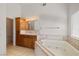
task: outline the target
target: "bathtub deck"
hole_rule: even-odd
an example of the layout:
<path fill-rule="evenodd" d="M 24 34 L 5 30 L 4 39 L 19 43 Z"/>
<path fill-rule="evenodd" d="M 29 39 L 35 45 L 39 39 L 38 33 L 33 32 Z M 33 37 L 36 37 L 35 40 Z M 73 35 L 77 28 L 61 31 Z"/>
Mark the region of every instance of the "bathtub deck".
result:
<path fill-rule="evenodd" d="M 47 41 L 42 41 L 42 44 L 41 42 L 37 42 L 44 48 L 42 49 L 47 50 L 52 56 L 54 54 L 56 56 L 79 56 L 79 51 L 70 44 L 68 42 L 64 41 L 60 41 L 52 40 L 53 41 L 49 41 L 45 42 Z"/>

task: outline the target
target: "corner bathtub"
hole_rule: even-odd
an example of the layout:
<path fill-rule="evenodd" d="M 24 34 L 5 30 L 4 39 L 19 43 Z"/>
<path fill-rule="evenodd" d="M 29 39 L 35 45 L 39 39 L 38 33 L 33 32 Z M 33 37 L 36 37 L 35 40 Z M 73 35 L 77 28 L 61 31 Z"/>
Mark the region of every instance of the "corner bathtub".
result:
<path fill-rule="evenodd" d="M 51 40 L 43 40 L 39 41 L 36 41 L 35 48 L 35 55 L 38 56 L 79 56 L 79 51 L 67 42 L 65 41 Z"/>

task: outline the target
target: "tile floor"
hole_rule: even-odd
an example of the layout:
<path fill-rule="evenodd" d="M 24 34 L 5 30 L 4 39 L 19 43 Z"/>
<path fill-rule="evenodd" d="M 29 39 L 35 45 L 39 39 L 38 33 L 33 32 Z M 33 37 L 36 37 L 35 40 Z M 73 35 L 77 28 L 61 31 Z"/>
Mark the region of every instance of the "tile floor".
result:
<path fill-rule="evenodd" d="M 27 48 L 18 46 L 16 46 L 14 47 L 11 43 L 9 46 L 8 44 L 7 52 L 7 56 L 34 56 L 34 50 L 32 49 Z"/>

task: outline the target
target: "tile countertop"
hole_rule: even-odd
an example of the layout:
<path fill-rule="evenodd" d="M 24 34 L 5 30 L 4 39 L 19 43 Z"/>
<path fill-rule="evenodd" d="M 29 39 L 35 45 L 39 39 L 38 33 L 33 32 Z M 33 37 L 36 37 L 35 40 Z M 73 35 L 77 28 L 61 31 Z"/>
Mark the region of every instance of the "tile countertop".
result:
<path fill-rule="evenodd" d="M 23 35 L 37 35 L 35 31 L 31 30 L 20 30 L 20 34 Z"/>

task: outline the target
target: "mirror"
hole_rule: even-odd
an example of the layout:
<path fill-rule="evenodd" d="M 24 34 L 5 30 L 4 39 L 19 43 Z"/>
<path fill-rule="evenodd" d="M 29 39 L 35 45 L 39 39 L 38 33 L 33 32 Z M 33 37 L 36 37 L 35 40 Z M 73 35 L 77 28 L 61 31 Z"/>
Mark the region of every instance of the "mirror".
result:
<path fill-rule="evenodd" d="M 34 26 L 35 22 L 39 19 L 38 18 L 37 16 L 34 16 L 30 18 L 21 18 L 20 21 L 20 30 L 34 30 L 35 27 Z"/>

